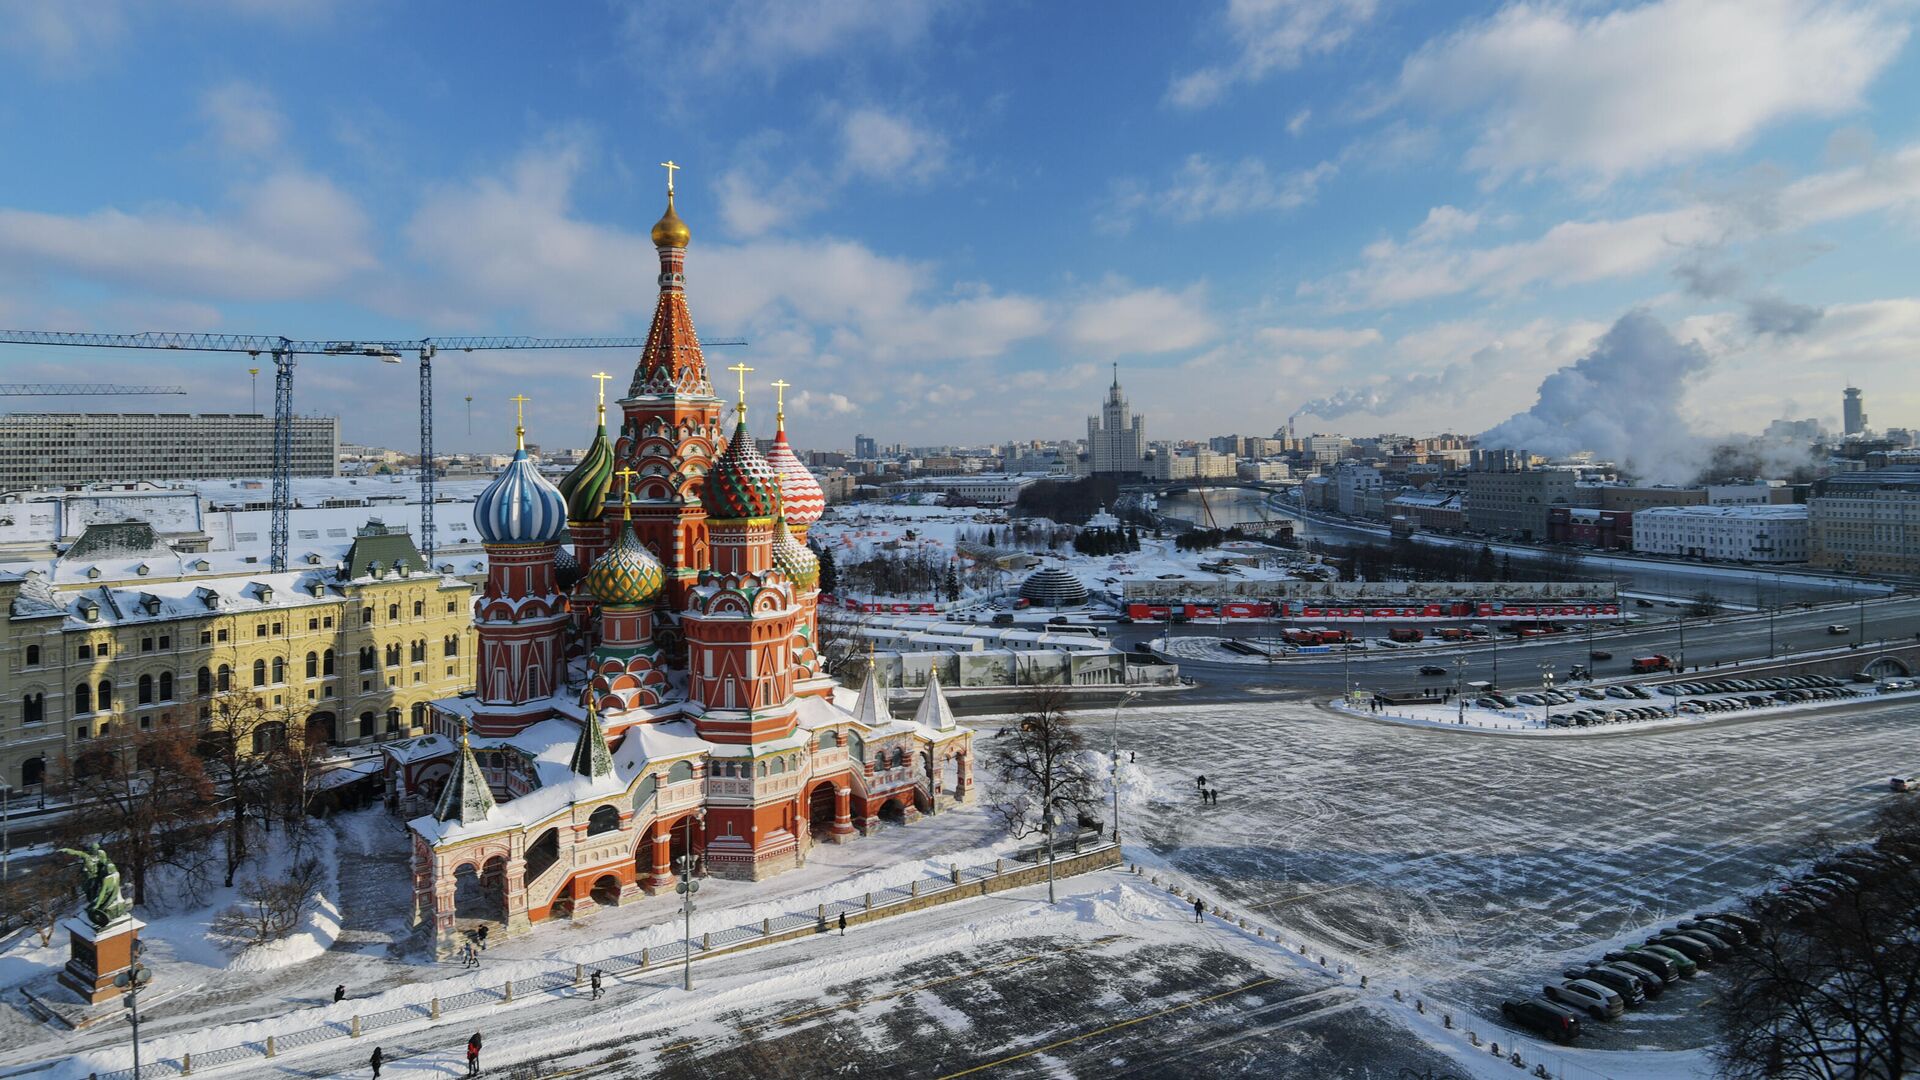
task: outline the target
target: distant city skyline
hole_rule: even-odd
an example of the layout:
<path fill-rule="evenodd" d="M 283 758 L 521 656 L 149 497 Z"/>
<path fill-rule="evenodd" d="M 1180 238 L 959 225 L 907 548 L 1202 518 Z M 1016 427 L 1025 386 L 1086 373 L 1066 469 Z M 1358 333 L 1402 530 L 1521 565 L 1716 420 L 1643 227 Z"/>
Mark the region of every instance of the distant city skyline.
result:
<path fill-rule="evenodd" d="M 1839 387 L 1862 386 L 1887 427 L 1920 418 L 1920 301 L 1907 274 L 1920 181 L 1920 70 L 1908 44 L 1916 11 L 1903 3 L 1671 0 L 1619 5 L 1272 3 L 1011 9 L 924 0 L 814 7 L 763 0 L 573 8 L 535 18 L 362 7 L 326 0 L 279 6 L 218 0 L 177 12 L 121 3 L 0 5 L 0 142 L 24 151 L 0 201 L 0 326 L 31 329 L 220 330 L 326 337 L 472 333 L 641 334 L 656 290 L 646 231 L 663 204 L 662 160 L 678 161 L 691 307 L 704 335 L 747 337 L 758 403 L 784 378 L 794 442 L 843 449 L 857 432 L 896 441 L 990 442 L 1078 431 L 1117 358 L 1134 405 L 1168 439 L 1271 432 L 1297 413 L 1300 432 L 1483 431 L 1533 408 L 1553 371 L 1588 356 L 1635 311 L 1692 361 L 1614 368 L 1665 372 L 1657 387 L 1599 387 L 1597 411 L 1658 403 L 1691 432 L 1761 431 L 1772 419 L 1814 417 L 1839 430 Z M 529 394 L 528 436 L 548 446 L 583 445 L 593 420 L 593 371 L 631 368 L 633 354 L 450 355 L 440 367 L 438 446 L 453 453 L 510 446 L 513 394 Z M 3 348 L 0 379 L 178 381 L 192 412 L 249 407 L 248 359 Z M 309 358 L 298 369 L 297 410 L 341 416 L 343 440 L 410 445 L 412 368 Z M 263 66 L 251 59 L 297 50 L 337 62 Z M 1539 422 L 1581 429 L 1578 418 L 1550 410 Z"/>

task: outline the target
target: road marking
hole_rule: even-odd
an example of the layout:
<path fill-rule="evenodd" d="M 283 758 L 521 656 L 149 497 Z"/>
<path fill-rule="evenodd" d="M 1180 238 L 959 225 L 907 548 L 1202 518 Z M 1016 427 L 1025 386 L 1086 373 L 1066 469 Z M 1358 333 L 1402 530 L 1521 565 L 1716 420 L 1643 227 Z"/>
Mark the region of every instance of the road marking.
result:
<path fill-rule="evenodd" d="M 1121 939 L 1123 935 L 1113 934 L 1100 937 L 1084 944 L 1028 954 L 990 964 L 968 971 L 901 988 L 887 993 L 852 999 L 790 1014 L 773 1019 L 737 1028 L 735 1033 L 744 1035 L 770 1028 L 908 995 L 939 986 L 973 978 L 991 971 L 1020 966 L 1037 960 L 1062 956 L 1098 947 Z M 661 1048 L 658 1052 L 662 1054 L 693 1050 L 715 1039 L 688 1041 Z"/>
<path fill-rule="evenodd" d="M 1282 981 L 1282 977 L 1275 976 L 1250 983 L 1232 990 L 1225 991 L 1087 1032 L 943 1076 L 938 1080 L 950 1080 L 980 1072 L 1008 1063 L 1051 1051 L 1061 1047 L 1214 1001 L 1229 997 Z"/>

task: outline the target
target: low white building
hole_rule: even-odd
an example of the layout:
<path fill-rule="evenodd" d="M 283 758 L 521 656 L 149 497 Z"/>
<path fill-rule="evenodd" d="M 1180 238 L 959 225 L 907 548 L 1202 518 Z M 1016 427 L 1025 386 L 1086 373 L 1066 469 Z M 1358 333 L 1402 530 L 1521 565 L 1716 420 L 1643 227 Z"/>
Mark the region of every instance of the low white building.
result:
<path fill-rule="evenodd" d="M 1017 501 L 1022 490 L 1034 483 L 1036 478 L 1030 476 L 999 474 L 976 474 L 924 477 L 898 481 L 888 486 L 894 493 L 937 493 L 985 506 L 1010 505 Z"/>
<path fill-rule="evenodd" d="M 1802 563 L 1810 558 L 1808 508 L 1801 504 L 1716 506 L 1704 505 L 1656 507 L 1639 511 L 1633 515 L 1633 545 L 1635 552 L 1693 557 L 1715 560 L 1766 563 Z"/>

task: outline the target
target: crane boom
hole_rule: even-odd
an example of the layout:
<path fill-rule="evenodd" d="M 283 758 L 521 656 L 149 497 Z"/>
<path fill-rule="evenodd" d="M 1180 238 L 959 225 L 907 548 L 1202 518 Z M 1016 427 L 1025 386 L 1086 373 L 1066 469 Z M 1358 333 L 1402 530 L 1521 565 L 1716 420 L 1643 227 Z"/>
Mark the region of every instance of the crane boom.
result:
<path fill-rule="evenodd" d="M 186 389 L 178 386 L 133 385 L 105 383 L 76 383 L 54 384 L 6 383 L 0 385 L 0 396 L 88 396 L 111 395 L 185 395 Z"/>
<path fill-rule="evenodd" d="M 430 566 L 435 546 L 431 368 L 432 357 L 440 351 L 646 348 L 646 337 L 544 338 L 525 336 L 461 336 L 413 339 L 305 340 L 263 335 L 163 332 L 128 334 L 11 330 L 0 330 L 0 344 L 17 344 L 271 354 L 275 365 L 275 400 L 272 526 L 270 536 L 270 565 L 275 572 L 286 571 L 291 495 L 291 440 L 293 371 L 297 356 L 369 356 L 398 364 L 403 352 L 414 352 L 420 361 L 421 549 Z M 722 339 L 703 343 L 707 346 L 745 346 L 745 339 Z M 136 392 L 185 392 L 150 388 Z"/>

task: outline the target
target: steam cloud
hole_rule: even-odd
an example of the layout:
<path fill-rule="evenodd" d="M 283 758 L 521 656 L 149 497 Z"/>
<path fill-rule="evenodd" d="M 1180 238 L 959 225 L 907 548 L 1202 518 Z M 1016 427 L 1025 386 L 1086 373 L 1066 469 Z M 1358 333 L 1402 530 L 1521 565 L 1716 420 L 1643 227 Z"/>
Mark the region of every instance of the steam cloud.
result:
<path fill-rule="evenodd" d="M 1652 482 L 1685 483 L 1698 473 L 1706 452 L 1706 440 L 1695 432 L 1677 408 L 1690 382 L 1710 366 L 1708 354 L 1697 343 L 1677 341 L 1661 322 L 1643 310 L 1627 312 L 1601 337 L 1590 354 L 1548 375 L 1539 386 L 1537 403 L 1479 435 L 1481 447 L 1517 449 L 1548 456 L 1563 456 L 1587 450 L 1612 461 L 1639 478 Z"/>

